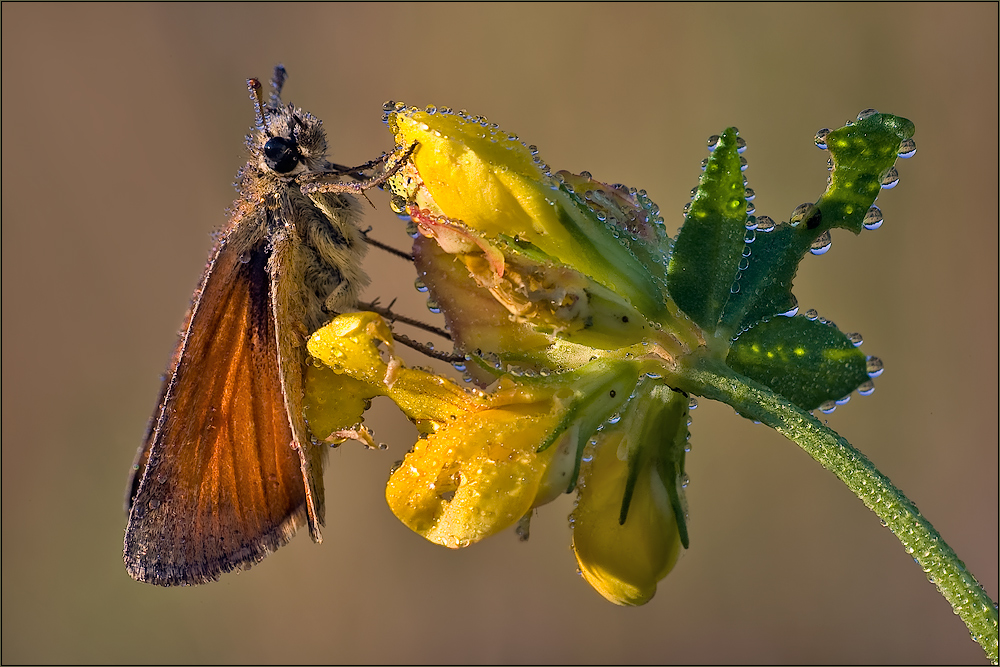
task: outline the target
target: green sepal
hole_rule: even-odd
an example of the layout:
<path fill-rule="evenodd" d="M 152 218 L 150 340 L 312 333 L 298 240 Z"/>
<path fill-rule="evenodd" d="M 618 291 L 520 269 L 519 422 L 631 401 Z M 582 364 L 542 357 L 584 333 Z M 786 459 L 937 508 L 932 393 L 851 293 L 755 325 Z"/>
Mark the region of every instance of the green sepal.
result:
<path fill-rule="evenodd" d="M 685 477 L 684 468 L 685 451 L 688 435 L 689 398 L 684 394 L 647 378 L 630 403 L 627 414 L 619 421 L 620 428 L 626 428 L 635 434 L 628 449 L 628 472 L 618 518 L 619 525 L 624 525 L 627 520 L 634 490 L 640 474 L 652 467 L 660 478 L 676 522 L 682 547 L 689 548 L 689 539 L 686 525 L 687 507 L 684 492 Z"/>
<path fill-rule="evenodd" d="M 729 128 L 721 135 L 701 177 L 696 193 L 673 248 L 668 268 L 668 291 L 680 308 L 697 324 L 710 333 L 714 333 L 736 276 L 745 243 L 747 212 L 743 177 L 737 143 L 738 134 L 736 128 Z"/>
<path fill-rule="evenodd" d="M 805 410 L 813 410 L 825 403 L 846 397 L 868 379 L 866 355 L 842 332 L 824 321 L 795 316 L 791 317 L 776 317 L 753 327 L 732 344 L 726 363 L 733 370 L 769 388 Z"/>

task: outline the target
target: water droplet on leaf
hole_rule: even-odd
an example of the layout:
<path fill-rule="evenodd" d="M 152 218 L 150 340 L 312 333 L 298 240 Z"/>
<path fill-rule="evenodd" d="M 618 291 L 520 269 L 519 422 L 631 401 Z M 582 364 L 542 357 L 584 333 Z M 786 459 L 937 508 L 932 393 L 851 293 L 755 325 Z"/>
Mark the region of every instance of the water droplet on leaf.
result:
<path fill-rule="evenodd" d="M 907 159 L 913 156 L 916 151 L 916 145 L 913 139 L 907 139 L 902 141 L 899 147 L 898 158 Z"/>
<path fill-rule="evenodd" d="M 883 216 L 881 211 L 878 207 L 874 205 L 869 208 L 864 218 L 863 223 L 864 228 L 868 230 L 874 230 L 879 228 L 883 223 Z"/>
<path fill-rule="evenodd" d="M 883 178 L 881 182 L 881 189 L 891 189 L 897 185 L 899 180 L 898 172 L 895 167 L 892 167 Z"/>
<path fill-rule="evenodd" d="M 829 251 L 832 245 L 832 239 L 829 231 L 825 231 L 813 241 L 810 247 L 810 252 L 815 255 L 822 255 Z"/>

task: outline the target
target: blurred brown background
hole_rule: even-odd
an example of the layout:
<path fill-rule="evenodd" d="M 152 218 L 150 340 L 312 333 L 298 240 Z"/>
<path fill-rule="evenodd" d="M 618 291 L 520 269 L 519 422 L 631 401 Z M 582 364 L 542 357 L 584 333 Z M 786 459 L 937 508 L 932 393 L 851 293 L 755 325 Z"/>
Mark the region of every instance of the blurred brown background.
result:
<path fill-rule="evenodd" d="M 390 451 L 335 450 L 327 474 L 327 542 L 315 547 L 304 533 L 254 569 L 201 588 L 167 590 L 133 583 L 122 566 L 123 489 L 181 319 L 210 247 L 210 233 L 223 225 L 252 112 L 244 82 L 282 61 L 291 73 L 284 97 L 324 119 L 336 162 L 359 164 L 392 145 L 380 113 L 385 99 L 468 108 L 537 145 L 548 164 L 647 189 L 675 226 L 699 173 L 706 137 L 734 123 L 748 141 L 749 177 L 759 213 L 783 218 L 824 189 L 826 156 L 812 145 L 816 129 L 841 125 L 869 106 L 914 120 L 918 155 L 899 164 L 901 184 L 878 199 L 887 221 L 877 232 L 836 234 L 830 254 L 805 261 L 795 285 L 800 304 L 865 337 L 864 349 L 887 364 L 874 395 L 838 409 L 828 420 L 909 495 L 997 599 L 997 125 L 997 4 L 703 5 L 4 5 L 2 9 L 3 89 L 3 561 L 3 662 L 418 662 L 964 663 L 984 660 L 964 626 L 873 514 L 793 444 L 704 400 L 694 416 L 690 477 L 691 547 L 647 607 L 623 610 L 604 601 L 576 575 L 567 520 L 570 496 L 540 510 L 526 545 L 509 532 L 459 553 L 432 546 L 397 523 L 381 498 L 388 470 L 410 444 L 413 432 L 391 405 L 377 404 L 368 419 Z M 427 316 L 409 267 L 374 251 L 372 296 L 399 297 L 408 313 Z M 367 218 L 377 237 L 403 246 L 406 238 L 383 193 L 374 192 Z"/>

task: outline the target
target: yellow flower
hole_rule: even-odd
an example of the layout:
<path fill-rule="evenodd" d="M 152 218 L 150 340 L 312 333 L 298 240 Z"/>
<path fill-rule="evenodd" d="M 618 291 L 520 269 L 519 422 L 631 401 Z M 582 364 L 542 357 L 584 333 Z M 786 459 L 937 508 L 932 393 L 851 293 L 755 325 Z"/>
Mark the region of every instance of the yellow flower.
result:
<path fill-rule="evenodd" d="M 673 347 L 679 331 L 682 344 L 698 344 L 699 332 L 681 315 L 666 291 L 666 264 L 669 245 L 657 207 L 642 192 L 595 182 L 588 174 L 576 176 L 564 172 L 552 173 L 526 145 L 482 119 L 443 110 L 423 111 L 397 104 L 391 108 L 387 119 L 400 147 L 419 144 L 409 163 L 391 179 L 395 209 L 408 213 L 424 235 L 435 238 L 444 252 L 461 257 L 479 287 L 488 290 L 520 322 L 530 322 L 538 331 L 600 349 L 626 346 L 669 328 L 664 347 Z"/>
<path fill-rule="evenodd" d="M 652 598 L 658 581 L 667 575 L 676 563 L 682 544 L 686 547 L 686 505 L 683 498 L 683 461 L 687 430 L 687 397 L 659 384 L 639 392 L 620 421 L 597 436 L 590 463 L 585 469 L 576 510 L 573 515 L 573 547 L 582 573 L 589 583 L 608 600 L 620 605 L 642 605 Z"/>
<path fill-rule="evenodd" d="M 681 540 L 678 525 L 684 527 L 683 502 L 678 480 L 683 473 L 683 449 L 686 433 L 687 399 L 647 376 L 648 360 L 595 359 L 572 371 L 545 377 L 503 378 L 489 394 L 461 389 L 456 383 L 426 371 L 407 368 L 394 354 L 392 336 L 385 322 L 372 312 L 340 315 L 310 338 L 307 349 L 323 366 L 308 369 L 310 396 L 349 388 L 349 398 L 364 401 L 378 394 L 391 397 L 424 434 L 391 476 L 385 493 L 390 508 L 403 523 L 432 542 L 454 548 L 466 546 L 514 525 L 533 509 L 577 487 L 582 458 L 587 458 L 575 518 L 574 546 L 583 574 L 602 595 L 619 604 L 640 604 L 651 597 L 657 581 L 668 573 L 676 559 Z M 311 407 L 310 425 L 343 423 L 337 400 Z"/>

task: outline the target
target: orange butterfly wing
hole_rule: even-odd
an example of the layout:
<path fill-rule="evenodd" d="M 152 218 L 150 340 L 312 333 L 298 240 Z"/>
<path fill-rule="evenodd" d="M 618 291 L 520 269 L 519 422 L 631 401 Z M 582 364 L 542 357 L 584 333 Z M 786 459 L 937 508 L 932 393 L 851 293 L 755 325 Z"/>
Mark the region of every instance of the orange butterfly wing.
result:
<path fill-rule="evenodd" d="M 147 443 L 137 458 L 124 556 L 128 572 L 138 580 L 161 585 L 194 584 L 215 580 L 224 572 L 250 566 L 287 541 L 306 517 L 306 492 L 299 452 L 295 448 L 282 390 L 268 270 L 269 251 L 262 240 L 243 253 L 223 239 L 196 295 L 186 335 L 182 336 Z"/>

